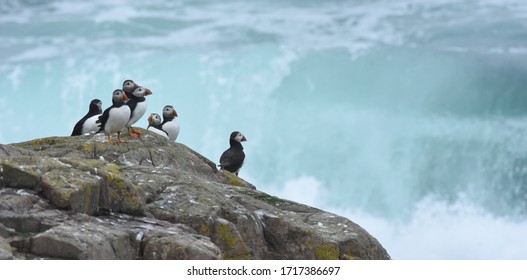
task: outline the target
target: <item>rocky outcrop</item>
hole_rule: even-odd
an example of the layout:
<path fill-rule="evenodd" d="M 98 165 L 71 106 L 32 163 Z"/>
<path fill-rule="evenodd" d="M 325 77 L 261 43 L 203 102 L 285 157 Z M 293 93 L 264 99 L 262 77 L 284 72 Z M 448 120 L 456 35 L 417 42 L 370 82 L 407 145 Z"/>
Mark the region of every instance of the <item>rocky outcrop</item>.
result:
<path fill-rule="evenodd" d="M 182 144 L 170 142 L 145 130 L 140 140 L 124 138 L 129 142 L 118 145 L 109 144 L 103 135 L 72 137 L 51 137 L 10 145 L 0 145 L 0 259 L 56 258 L 61 259 L 389 259 L 387 252 L 374 238 L 359 226 L 344 218 L 307 206 L 272 196 L 257 190 L 253 185 L 226 171 L 218 171 L 214 163 Z"/>

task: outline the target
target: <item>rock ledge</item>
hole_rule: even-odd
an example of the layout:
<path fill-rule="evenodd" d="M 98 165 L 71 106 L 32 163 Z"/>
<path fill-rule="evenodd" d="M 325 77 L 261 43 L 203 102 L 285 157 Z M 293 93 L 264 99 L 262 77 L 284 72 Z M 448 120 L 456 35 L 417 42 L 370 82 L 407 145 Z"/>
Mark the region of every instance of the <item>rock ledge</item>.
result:
<path fill-rule="evenodd" d="M 140 140 L 124 138 L 130 142 L 117 145 L 110 145 L 103 135 L 72 137 L 51 137 L 10 145 L 0 145 L 0 259 L 261 259 L 390 259 L 389 255 L 377 240 L 356 224 L 344 218 L 304 205 L 272 196 L 258 190 L 251 184 L 228 172 L 218 171 L 214 163 L 182 144 L 169 142 L 145 130 Z"/>

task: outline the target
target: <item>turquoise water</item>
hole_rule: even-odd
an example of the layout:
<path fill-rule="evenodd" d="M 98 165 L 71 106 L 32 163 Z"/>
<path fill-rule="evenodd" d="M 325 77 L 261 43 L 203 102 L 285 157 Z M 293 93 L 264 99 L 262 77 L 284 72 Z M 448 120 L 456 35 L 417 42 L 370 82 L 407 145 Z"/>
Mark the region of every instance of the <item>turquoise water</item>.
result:
<path fill-rule="evenodd" d="M 150 1 L 143 3 L 128 1 L 28 1 L 0 1 L 0 143 L 7 144 L 46 136 L 69 135 L 76 121 L 84 115 L 91 99 L 100 98 L 104 107 L 109 106 L 112 91 L 130 78 L 154 91 L 148 98 L 148 112 L 160 113 L 164 105 L 172 104 L 178 112 L 181 131 L 178 140 L 215 161 L 227 147 L 230 131 L 239 130 L 249 139 L 244 143 L 247 159 L 239 175 L 254 183 L 261 190 L 343 215 L 360 224 L 376 237 L 395 259 L 527 259 L 527 243 L 523 242 L 527 227 L 527 2 L 507 0 L 452 1 L 446 0 L 422 1 Z M 137 125 L 147 127 L 146 115 Z"/>

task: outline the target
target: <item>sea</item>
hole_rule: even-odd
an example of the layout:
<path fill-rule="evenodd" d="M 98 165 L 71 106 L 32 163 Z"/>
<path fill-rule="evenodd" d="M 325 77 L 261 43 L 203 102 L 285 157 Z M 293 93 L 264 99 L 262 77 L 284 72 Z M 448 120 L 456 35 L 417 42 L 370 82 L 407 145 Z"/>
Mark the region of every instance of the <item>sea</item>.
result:
<path fill-rule="evenodd" d="M 309 205 L 346 217 L 362 226 L 384 246 L 393 259 L 436 260 L 527 259 L 527 66 L 527 0 L 279 0 L 173 0 L 128 1 L 124 0 L 2 0 L 0 4 L 0 144 L 10 144 L 42 137 L 70 135 L 74 125 L 88 110 L 88 103 L 95 98 L 102 100 L 104 108 L 110 107 L 113 89 L 120 88 L 124 79 L 131 79 L 153 91 L 147 98 L 147 114 L 135 125 L 146 128 L 149 113 L 161 113 L 164 105 L 174 105 L 182 131 L 177 140 L 216 162 L 227 147 L 230 133 L 236 130 L 245 134 L 246 161 L 239 175 L 269 194 Z"/>

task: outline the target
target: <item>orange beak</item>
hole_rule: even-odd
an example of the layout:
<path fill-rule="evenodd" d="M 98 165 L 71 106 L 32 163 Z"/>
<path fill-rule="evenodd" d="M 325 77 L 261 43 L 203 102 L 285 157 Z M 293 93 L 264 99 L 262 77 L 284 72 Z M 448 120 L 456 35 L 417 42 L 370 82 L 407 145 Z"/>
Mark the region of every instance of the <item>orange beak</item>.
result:
<path fill-rule="evenodd" d="M 152 93 L 152 91 L 150 89 L 146 88 L 145 88 L 146 92 L 145 96 L 153 94 Z"/>
<path fill-rule="evenodd" d="M 126 93 L 123 95 L 123 101 L 128 101 L 129 98 L 128 97 Z"/>
<path fill-rule="evenodd" d="M 241 141 L 244 142 L 242 141 L 247 141 L 247 138 L 243 135 Z"/>
<path fill-rule="evenodd" d="M 173 116 L 178 117 L 178 115 L 176 111 L 177 110 L 173 110 Z"/>
<path fill-rule="evenodd" d="M 151 124 L 152 122 L 152 116 L 149 116 L 148 119 L 148 123 Z"/>

